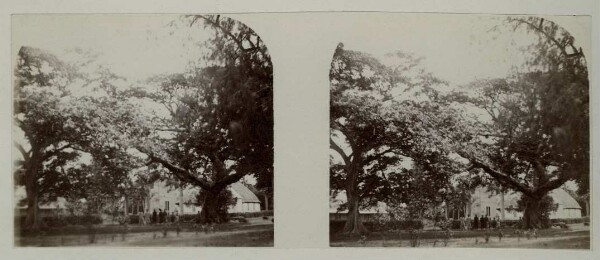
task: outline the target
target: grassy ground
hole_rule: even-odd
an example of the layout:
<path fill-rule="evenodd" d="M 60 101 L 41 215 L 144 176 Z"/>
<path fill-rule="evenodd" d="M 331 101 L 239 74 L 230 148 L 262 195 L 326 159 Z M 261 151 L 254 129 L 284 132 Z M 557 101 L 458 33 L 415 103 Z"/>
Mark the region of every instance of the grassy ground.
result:
<path fill-rule="evenodd" d="M 180 225 L 179 234 L 176 225 L 150 225 L 146 226 L 132 225 L 128 226 L 126 232 L 124 226 L 95 226 L 92 231 L 87 227 L 66 227 L 61 230 L 50 230 L 37 234 L 28 234 L 15 237 L 15 246 L 89 246 L 112 247 L 128 247 L 149 246 L 153 247 L 186 246 L 265 247 L 273 246 L 274 231 L 272 219 L 252 218 L 246 223 L 229 223 L 215 226 L 214 231 L 203 230 L 199 227 L 188 224 Z"/>
<path fill-rule="evenodd" d="M 526 235 L 520 235 L 511 229 L 506 229 L 502 231 L 502 238 L 500 239 L 498 230 L 486 231 L 479 230 L 475 231 L 453 231 L 451 238 L 447 239 L 444 232 L 440 231 L 424 231 L 419 236 L 418 247 L 462 247 L 491 248 L 541 248 L 564 249 L 590 249 L 590 235 L 589 226 L 584 226 L 581 224 L 572 224 L 569 229 L 556 229 L 538 230 L 536 239 L 532 236 L 528 239 Z M 375 232 L 364 236 L 357 236 L 351 237 L 338 234 L 332 234 L 330 238 L 330 245 L 334 247 L 411 247 L 412 245 L 408 232 L 393 233 L 389 232 Z M 489 236 L 486 242 L 487 233 Z"/>

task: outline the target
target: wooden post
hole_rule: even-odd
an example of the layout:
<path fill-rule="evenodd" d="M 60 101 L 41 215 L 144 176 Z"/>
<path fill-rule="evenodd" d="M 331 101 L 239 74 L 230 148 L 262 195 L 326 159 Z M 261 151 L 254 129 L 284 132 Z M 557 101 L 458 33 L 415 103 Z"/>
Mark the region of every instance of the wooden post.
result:
<path fill-rule="evenodd" d="M 125 194 L 124 199 L 124 205 L 123 203 L 124 207 L 124 215 L 127 216 L 127 211 L 128 213 L 127 208 L 128 206 L 127 201 L 127 197 Z"/>
<path fill-rule="evenodd" d="M 269 210 L 269 205 L 268 198 L 267 194 L 264 194 L 265 204 L 265 210 Z"/>
<path fill-rule="evenodd" d="M 500 191 L 501 201 L 501 220 L 504 221 L 505 219 L 505 208 L 504 191 L 502 190 Z"/>
<path fill-rule="evenodd" d="M 448 213 L 449 209 L 449 206 L 447 202 L 445 202 L 445 209 L 446 207 L 445 211 L 446 219 L 448 219 L 449 215 L 448 216 L 449 211 Z"/>
<path fill-rule="evenodd" d="M 183 186 L 181 182 L 180 181 L 179 192 L 180 200 L 179 205 L 179 209 L 180 207 L 179 212 L 180 210 L 179 214 L 182 215 L 183 213 Z"/>

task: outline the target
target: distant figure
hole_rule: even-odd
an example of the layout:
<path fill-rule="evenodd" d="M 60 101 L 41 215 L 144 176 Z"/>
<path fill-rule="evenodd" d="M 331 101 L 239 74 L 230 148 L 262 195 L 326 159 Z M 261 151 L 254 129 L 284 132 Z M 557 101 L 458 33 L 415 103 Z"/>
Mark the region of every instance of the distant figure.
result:
<path fill-rule="evenodd" d="M 144 217 L 146 224 L 150 224 L 151 222 L 151 215 L 148 210 L 149 209 L 146 209 L 143 216 L 144 216 Z"/>
<path fill-rule="evenodd" d="M 497 217 L 497 228 L 502 228 L 502 224 L 499 217 Z"/>
<path fill-rule="evenodd" d="M 487 216 L 483 215 L 485 216 L 481 216 L 481 218 L 479 220 L 479 225 L 481 229 L 486 229 L 487 227 Z"/>
<path fill-rule="evenodd" d="M 146 224 L 145 222 L 144 213 L 140 211 L 141 212 L 137 212 L 138 218 L 138 222 L 140 225 L 144 225 Z"/>
<path fill-rule="evenodd" d="M 471 230 L 472 228 L 472 221 L 470 217 L 471 216 L 467 217 L 466 222 L 467 225 L 466 230 Z"/>
<path fill-rule="evenodd" d="M 154 224 L 158 223 L 158 216 L 156 210 L 157 209 L 154 209 L 152 215 L 152 224 Z"/>
<path fill-rule="evenodd" d="M 477 215 L 475 215 L 473 223 L 473 229 L 479 229 L 479 219 Z"/>
<path fill-rule="evenodd" d="M 179 211 L 175 211 L 175 223 L 180 223 L 180 216 L 178 212 Z"/>
<path fill-rule="evenodd" d="M 162 223 L 160 224 L 164 223 L 165 218 L 164 213 L 161 208 L 160 210 L 159 208 L 158 218 L 159 216 L 159 223 Z"/>
<path fill-rule="evenodd" d="M 490 226 L 490 217 L 489 219 L 488 215 L 485 215 L 484 219 L 483 217 L 483 228 L 488 229 Z"/>

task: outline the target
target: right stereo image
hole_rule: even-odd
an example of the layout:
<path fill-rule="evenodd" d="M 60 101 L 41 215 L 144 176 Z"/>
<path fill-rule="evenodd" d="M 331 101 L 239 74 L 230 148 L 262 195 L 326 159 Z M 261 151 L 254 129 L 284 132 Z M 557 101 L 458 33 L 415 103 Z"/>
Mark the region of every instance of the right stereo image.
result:
<path fill-rule="evenodd" d="M 335 47 L 330 70 L 330 190 L 329 197 L 330 247 L 451 247 L 484 248 L 589 249 L 591 237 L 590 198 L 590 123 L 588 57 L 591 47 L 591 20 L 589 16 L 522 16 L 455 14 L 372 14 L 347 32 Z"/>

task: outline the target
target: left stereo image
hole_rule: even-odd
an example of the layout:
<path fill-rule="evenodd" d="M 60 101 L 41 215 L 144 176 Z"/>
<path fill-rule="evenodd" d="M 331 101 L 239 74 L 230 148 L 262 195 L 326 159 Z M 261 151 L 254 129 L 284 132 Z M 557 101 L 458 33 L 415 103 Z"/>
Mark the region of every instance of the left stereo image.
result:
<path fill-rule="evenodd" d="M 93 246 L 108 247 L 219 246 L 272 247 L 274 238 L 273 193 L 273 68 L 267 46 L 253 29 L 242 22 L 220 15 L 123 15 L 97 14 L 77 15 L 54 14 L 50 15 L 12 15 L 13 107 L 13 157 L 15 229 L 14 245 L 21 247 L 41 247 Z"/>

